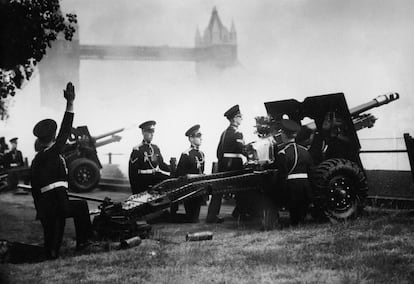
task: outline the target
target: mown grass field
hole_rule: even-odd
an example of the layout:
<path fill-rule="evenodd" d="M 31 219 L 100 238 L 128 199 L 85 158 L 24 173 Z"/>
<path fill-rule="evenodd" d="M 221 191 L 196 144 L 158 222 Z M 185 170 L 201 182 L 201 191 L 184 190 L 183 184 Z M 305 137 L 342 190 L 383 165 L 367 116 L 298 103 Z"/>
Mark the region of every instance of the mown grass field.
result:
<path fill-rule="evenodd" d="M 351 222 L 340 224 L 307 224 L 299 227 L 265 232 L 258 231 L 258 224 L 243 224 L 235 222 L 228 222 L 218 225 L 206 225 L 202 223 L 190 225 L 180 224 L 165 224 L 155 225 L 152 239 L 143 240 L 142 245 L 126 250 L 103 250 L 92 249 L 89 254 L 76 255 L 72 249 L 74 244 L 67 238 L 61 259 L 34 264 L 4 264 L 0 266 L 3 281 L 11 283 L 414 283 L 414 216 L 375 212 Z M 185 242 L 185 233 L 211 229 L 214 234 L 213 241 Z"/>

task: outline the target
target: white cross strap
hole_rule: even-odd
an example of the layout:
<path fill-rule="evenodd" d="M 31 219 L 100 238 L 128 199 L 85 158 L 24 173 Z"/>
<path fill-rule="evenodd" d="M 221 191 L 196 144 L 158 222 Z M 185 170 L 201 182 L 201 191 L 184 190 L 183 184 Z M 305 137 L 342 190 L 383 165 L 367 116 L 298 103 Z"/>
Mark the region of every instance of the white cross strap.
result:
<path fill-rule="evenodd" d="M 64 181 L 57 181 L 59 182 L 55 182 L 43 187 L 40 189 L 41 193 L 45 193 L 46 192 L 54 189 L 58 187 L 63 187 L 67 189 L 68 187 L 68 182 Z"/>

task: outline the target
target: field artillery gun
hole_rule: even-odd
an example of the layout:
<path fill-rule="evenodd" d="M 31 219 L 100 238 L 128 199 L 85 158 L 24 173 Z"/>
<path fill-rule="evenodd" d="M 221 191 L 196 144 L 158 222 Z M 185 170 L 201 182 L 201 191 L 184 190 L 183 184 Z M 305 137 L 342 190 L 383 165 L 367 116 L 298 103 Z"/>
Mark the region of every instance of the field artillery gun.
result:
<path fill-rule="evenodd" d="M 356 131 L 374 125 L 376 119 L 373 115 L 364 113 L 369 110 L 389 103 L 400 98 L 397 92 L 380 96 L 365 104 L 349 109 L 343 92 L 306 98 L 302 103 L 292 99 L 287 100 L 268 102 L 265 105 L 268 115 L 266 122 L 259 125 L 258 131 L 261 137 L 261 147 L 254 146 L 257 142 L 250 144 L 250 158 L 254 160 L 261 159 L 269 163 L 273 162 L 274 157 L 267 155 L 269 145 L 263 142 L 272 136 L 273 146 L 280 148 L 282 144 L 279 132 L 281 127 L 280 122 L 283 118 L 288 118 L 300 123 L 305 119 L 311 121 L 303 126 L 296 139 L 297 143 L 307 146 L 316 166 L 310 178 L 313 187 L 315 208 L 311 214 L 316 218 L 328 217 L 339 220 L 357 216 L 363 207 L 368 190 L 366 176 L 359 154 L 361 146 Z"/>
<path fill-rule="evenodd" d="M 63 156 L 68 166 L 68 178 L 71 190 L 78 192 L 84 192 L 89 191 L 97 185 L 100 179 L 100 170 L 102 166 L 97 154 L 97 148 L 108 144 L 120 141 L 122 139 L 117 134 L 125 130 L 125 128 L 121 128 L 98 136 L 91 136 L 87 126 L 80 126 L 76 128 L 72 128 L 71 134 L 63 152 Z"/>
<path fill-rule="evenodd" d="M 123 202 L 114 203 L 109 199 L 98 199 L 90 198 L 70 193 L 68 197 L 84 199 L 101 203 L 97 210 L 91 212 L 94 216 L 92 224 L 94 230 L 101 239 L 106 239 L 118 241 L 123 239 L 127 239 L 138 235 L 142 238 L 147 237 L 151 228 L 146 222 L 150 222 L 163 214 L 164 209 L 170 208 L 173 204 L 199 196 L 203 195 L 233 193 L 243 191 L 254 191 L 261 192 L 266 191 L 266 186 L 272 183 L 270 181 L 277 177 L 277 170 L 256 170 L 252 168 L 247 168 L 243 170 L 211 174 L 207 175 L 193 175 L 177 178 L 168 179 L 152 187 L 150 191 L 132 195 Z"/>

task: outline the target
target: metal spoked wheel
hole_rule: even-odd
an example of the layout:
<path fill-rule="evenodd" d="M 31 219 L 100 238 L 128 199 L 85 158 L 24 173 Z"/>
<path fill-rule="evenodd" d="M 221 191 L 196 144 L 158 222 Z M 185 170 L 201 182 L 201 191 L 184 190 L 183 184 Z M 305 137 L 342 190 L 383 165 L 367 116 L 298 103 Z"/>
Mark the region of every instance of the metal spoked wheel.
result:
<path fill-rule="evenodd" d="M 69 180 L 71 188 L 78 192 L 84 192 L 92 190 L 96 186 L 99 181 L 100 177 L 100 172 L 98 166 L 92 161 L 83 157 L 72 162 L 69 167 Z"/>

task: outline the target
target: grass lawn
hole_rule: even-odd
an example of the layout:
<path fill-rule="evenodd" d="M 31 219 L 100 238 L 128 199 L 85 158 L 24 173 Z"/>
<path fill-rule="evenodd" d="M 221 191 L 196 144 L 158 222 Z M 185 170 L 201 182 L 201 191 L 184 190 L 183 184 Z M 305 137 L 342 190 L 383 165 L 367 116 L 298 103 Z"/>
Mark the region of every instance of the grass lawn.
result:
<path fill-rule="evenodd" d="M 407 214 L 399 215 L 377 211 L 352 222 L 337 224 L 308 224 L 294 228 L 288 228 L 266 232 L 260 232 L 257 224 L 242 224 L 232 221 L 217 225 L 195 224 L 164 224 L 154 225 L 152 239 L 143 240 L 142 245 L 125 250 L 94 251 L 89 254 L 76 255 L 72 252 L 73 242 L 69 241 L 67 235 L 62 257 L 57 260 L 34 264 L 4 264 L 0 266 L 3 280 L 12 283 L 414 283 L 414 217 Z M 210 229 L 214 234 L 213 241 L 185 242 L 186 233 Z"/>

